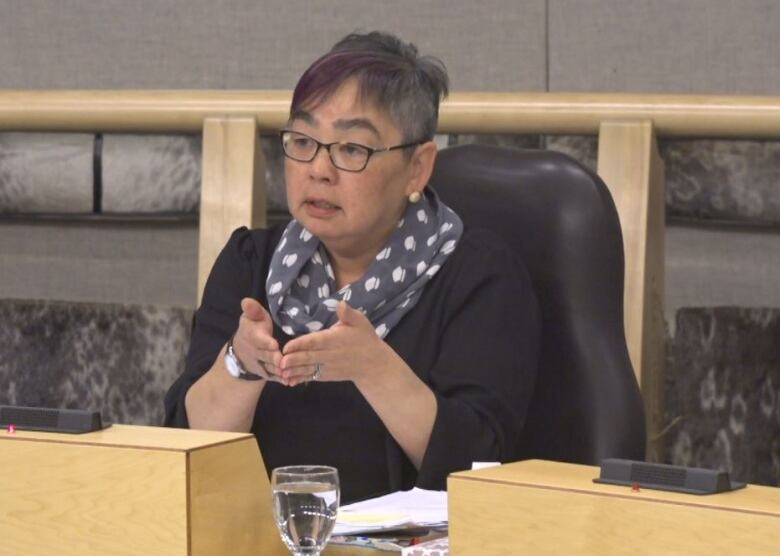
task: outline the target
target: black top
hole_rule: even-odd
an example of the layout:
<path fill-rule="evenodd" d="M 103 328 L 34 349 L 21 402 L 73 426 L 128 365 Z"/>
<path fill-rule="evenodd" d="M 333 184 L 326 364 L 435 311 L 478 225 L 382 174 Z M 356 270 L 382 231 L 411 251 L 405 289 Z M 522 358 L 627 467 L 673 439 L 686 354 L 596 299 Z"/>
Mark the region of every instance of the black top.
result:
<path fill-rule="evenodd" d="M 415 469 L 352 382 L 315 382 L 290 388 L 271 381 L 262 391 L 252 429 L 258 440 L 267 470 L 278 466 L 296 464 L 323 464 L 338 467 L 344 503 L 415 486 L 444 490 L 448 473 L 470 468 L 473 461 L 511 461 L 516 450 L 536 372 L 539 326 L 536 302 L 527 271 L 498 237 L 487 231 L 466 229 L 455 251 L 427 285 L 418 303 L 384 339 L 435 393 L 438 409 L 430 440 L 419 471 Z M 240 300 L 251 295 L 266 307 L 265 280 L 272 255 L 282 229 L 260 230 L 236 229 L 216 261 L 206 285 L 201 306 L 194 317 L 192 339 L 184 371 L 165 397 L 166 426 L 188 427 L 184 399 L 188 388 L 213 365 L 216 357 L 236 327 L 241 313 Z M 275 325 L 274 335 L 282 346 L 290 339 Z"/>

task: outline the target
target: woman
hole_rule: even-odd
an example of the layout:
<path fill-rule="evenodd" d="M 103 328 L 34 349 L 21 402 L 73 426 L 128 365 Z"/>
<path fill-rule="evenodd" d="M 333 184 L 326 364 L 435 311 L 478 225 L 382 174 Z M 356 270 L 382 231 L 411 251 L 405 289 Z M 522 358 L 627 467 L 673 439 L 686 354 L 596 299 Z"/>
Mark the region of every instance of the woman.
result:
<path fill-rule="evenodd" d="M 445 488 L 448 472 L 469 468 L 473 461 L 512 459 L 534 381 L 538 334 L 536 306 L 528 276 L 499 238 L 481 230 L 464 229 L 461 220 L 426 187 L 436 159 L 435 133 L 440 99 L 447 94 L 447 72 L 437 59 L 418 56 L 415 47 L 387 34 L 348 35 L 306 70 L 295 88 L 288 125 L 282 133 L 288 204 L 293 220 L 285 229 L 235 231 L 214 265 L 197 312 L 186 369 L 166 396 L 166 425 L 255 433 L 267 468 L 302 463 L 328 464 L 339 468 L 344 502 L 409 487 Z"/>

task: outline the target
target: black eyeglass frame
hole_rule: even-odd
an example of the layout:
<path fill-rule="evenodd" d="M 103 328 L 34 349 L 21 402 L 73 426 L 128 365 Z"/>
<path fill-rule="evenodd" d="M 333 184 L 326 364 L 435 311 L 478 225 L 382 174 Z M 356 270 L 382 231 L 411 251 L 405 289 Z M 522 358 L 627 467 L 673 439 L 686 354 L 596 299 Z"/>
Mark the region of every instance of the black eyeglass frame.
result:
<path fill-rule="evenodd" d="M 418 146 L 427 142 L 427 140 L 421 140 L 389 147 L 376 149 L 359 143 L 339 141 L 328 143 L 324 143 L 304 133 L 297 131 L 288 129 L 284 129 L 279 132 L 279 137 L 284 155 L 294 161 L 307 163 L 313 161 L 323 146 L 326 150 L 329 158 L 334 167 L 340 170 L 348 172 L 357 173 L 364 171 L 368 164 L 374 154 L 379 154 L 395 150 Z M 348 145 L 365 149 L 368 153 L 364 165 L 359 169 L 349 169 L 341 167 L 334 161 L 331 149 L 333 145 Z M 317 147 L 309 159 L 296 158 L 290 155 L 285 148 L 284 135 L 287 133 L 297 134 L 315 142 Z"/>

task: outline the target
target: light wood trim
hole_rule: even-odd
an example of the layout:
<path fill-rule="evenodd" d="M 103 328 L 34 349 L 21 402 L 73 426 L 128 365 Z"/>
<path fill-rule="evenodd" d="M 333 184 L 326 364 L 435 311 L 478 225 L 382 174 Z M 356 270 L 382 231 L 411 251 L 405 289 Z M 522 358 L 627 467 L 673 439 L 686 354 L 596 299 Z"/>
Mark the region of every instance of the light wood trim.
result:
<path fill-rule="evenodd" d="M 203 127 L 203 163 L 200 214 L 198 261 L 198 304 L 210 271 L 231 232 L 242 225 L 250 228 L 266 226 L 265 162 L 262 150 L 258 147 L 256 121 L 250 117 L 229 117 L 225 118 L 207 118 Z"/>
<path fill-rule="evenodd" d="M 116 447 L 132 449 L 178 451 L 184 452 L 237 441 L 254 437 L 248 433 L 239 433 L 128 425 L 115 424 L 103 430 L 81 434 L 68 434 L 18 430 L 13 434 L 3 434 L 2 439 L 10 442 L 33 441 L 44 443 L 69 444 L 102 447 Z"/>
<path fill-rule="evenodd" d="M 529 554 L 691 554 L 773 554 L 780 545 L 780 489 L 750 485 L 744 490 L 707 496 L 700 496 L 643 489 L 633 493 L 630 487 L 596 484 L 591 481 L 600 474 L 597 467 L 538 461 L 526 461 L 491 469 L 453 474 L 448 480 L 449 532 L 451 554 L 478 554 L 487 556 L 508 554 L 520 547 Z"/>
<path fill-rule="evenodd" d="M 658 434 L 662 427 L 663 411 L 664 329 L 664 242 L 665 232 L 664 165 L 658 153 L 653 123 L 646 121 L 608 121 L 601 124 L 599 139 L 598 172 L 609 188 L 618 211 L 622 230 L 625 256 L 624 316 L 627 345 L 632 364 L 643 393 L 648 433 L 648 461 L 659 461 L 661 452 Z"/>
<path fill-rule="evenodd" d="M 739 137 L 780 137 L 780 97 L 716 96 L 586 93 L 464 93 L 454 93 L 442 104 L 439 131 L 443 133 L 538 133 L 561 134 L 597 134 L 602 121 L 616 119 L 651 120 L 658 135 L 664 136 Z"/>
<path fill-rule="evenodd" d="M 96 131 L 179 132 L 200 133 L 205 119 L 212 117 L 252 117 L 261 122 L 265 130 L 275 130 L 281 128 L 287 120 L 291 95 L 290 91 L 198 91 L 190 90 L 124 91 L 67 90 L 59 91 L 7 91 L 0 91 L 0 129 L 16 130 L 71 131 Z"/>
<path fill-rule="evenodd" d="M 780 138 L 780 96 L 737 96 L 527 92 L 523 93 L 455 92 L 442 104 L 439 131 L 443 133 L 517 133 L 596 134 L 602 121 L 614 119 L 651 120 L 658 136 Z M 7 91 L 0 91 L 0 130 L 199 132 L 207 117 L 248 116 L 257 119 L 260 131 L 269 132 L 281 129 L 288 117 L 291 92 L 279 90 L 239 91 L 91 91 Z"/>

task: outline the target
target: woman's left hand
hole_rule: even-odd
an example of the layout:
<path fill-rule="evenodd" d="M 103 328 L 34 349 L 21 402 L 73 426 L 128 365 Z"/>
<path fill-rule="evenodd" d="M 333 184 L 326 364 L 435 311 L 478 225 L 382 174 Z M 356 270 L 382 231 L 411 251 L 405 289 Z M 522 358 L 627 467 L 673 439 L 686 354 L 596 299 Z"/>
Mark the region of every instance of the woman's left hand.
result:
<path fill-rule="evenodd" d="M 337 305 L 338 323 L 325 330 L 311 333 L 295 338 L 285 345 L 280 365 L 282 382 L 291 387 L 311 380 L 320 366 L 318 381 L 351 381 L 358 382 L 374 373 L 379 372 L 397 357 L 394 351 L 378 337 L 373 326 L 366 316 L 343 301 Z"/>
<path fill-rule="evenodd" d="M 377 336 L 373 325 L 362 313 L 341 302 L 337 307 L 338 322 L 328 329 L 299 337 L 286 344 L 280 366 L 283 384 L 294 386 L 311 380 L 319 363 L 321 371 L 318 381 L 352 381 L 418 470 L 421 466 L 437 413 L 437 400 L 431 389 L 408 367 L 404 361 L 390 346 Z"/>

